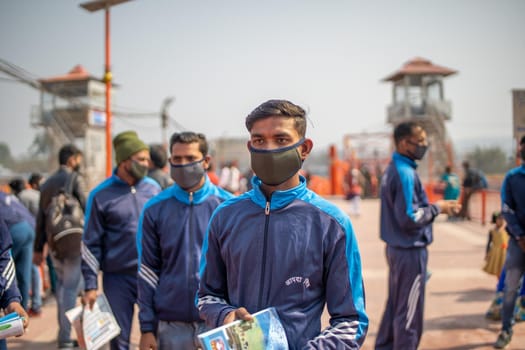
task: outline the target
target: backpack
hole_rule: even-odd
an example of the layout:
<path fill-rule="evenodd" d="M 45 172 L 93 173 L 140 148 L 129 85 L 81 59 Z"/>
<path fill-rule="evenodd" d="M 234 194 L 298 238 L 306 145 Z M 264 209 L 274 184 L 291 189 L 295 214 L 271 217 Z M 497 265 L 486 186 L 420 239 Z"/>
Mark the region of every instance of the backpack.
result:
<path fill-rule="evenodd" d="M 487 179 L 485 175 L 481 170 L 477 169 L 476 171 L 474 183 L 474 187 L 478 189 L 484 189 L 488 188 L 488 183 Z"/>
<path fill-rule="evenodd" d="M 57 194 L 53 196 L 46 212 L 46 227 L 47 241 L 51 252 L 57 259 L 74 258 L 80 256 L 80 251 L 84 222 L 84 214 L 79 201 L 72 194 L 72 188 L 78 174 L 74 172 L 69 177 L 64 187 Z"/>

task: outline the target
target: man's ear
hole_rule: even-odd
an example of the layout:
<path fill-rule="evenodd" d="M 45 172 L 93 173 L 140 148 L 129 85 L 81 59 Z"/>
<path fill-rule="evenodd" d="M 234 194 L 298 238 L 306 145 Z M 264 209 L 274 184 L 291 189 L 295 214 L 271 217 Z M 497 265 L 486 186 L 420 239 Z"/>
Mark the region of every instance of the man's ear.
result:
<path fill-rule="evenodd" d="M 211 156 L 209 155 L 205 155 L 207 156 L 204 156 L 203 166 L 205 170 L 208 170 L 210 166 Z"/>
<path fill-rule="evenodd" d="M 300 148 L 300 154 L 302 159 L 305 160 L 312 150 L 313 148 L 313 142 L 311 139 L 307 138 L 306 138 Z"/>

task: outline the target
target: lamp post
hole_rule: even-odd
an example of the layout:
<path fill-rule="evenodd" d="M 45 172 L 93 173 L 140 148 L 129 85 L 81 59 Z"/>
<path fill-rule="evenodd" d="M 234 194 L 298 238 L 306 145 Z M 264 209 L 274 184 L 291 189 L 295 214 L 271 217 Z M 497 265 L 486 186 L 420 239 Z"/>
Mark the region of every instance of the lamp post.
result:
<path fill-rule="evenodd" d="M 106 149 L 106 176 L 110 176 L 112 171 L 112 153 L 111 126 L 112 118 L 111 109 L 111 97 L 112 75 L 110 65 L 110 7 L 122 3 L 130 1 L 131 0 L 94 0 L 96 1 L 91 1 L 80 4 L 81 7 L 90 12 L 93 12 L 104 9 L 105 11 L 105 73 L 103 79 L 106 85 L 106 91 L 105 95 L 106 103 L 106 125 L 105 129 Z"/>

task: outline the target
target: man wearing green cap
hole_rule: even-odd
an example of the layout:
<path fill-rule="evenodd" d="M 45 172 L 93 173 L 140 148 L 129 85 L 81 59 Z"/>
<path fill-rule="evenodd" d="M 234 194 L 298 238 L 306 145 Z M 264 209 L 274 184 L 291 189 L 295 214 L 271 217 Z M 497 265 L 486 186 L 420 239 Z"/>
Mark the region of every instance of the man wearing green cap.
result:
<path fill-rule="evenodd" d="M 117 321 L 121 329 L 121 333 L 111 341 L 111 349 L 128 349 L 135 302 L 137 298 L 137 263 L 136 234 L 139 216 L 143 206 L 149 199 L 160 192 L 160 186 L 152 179 L 146 176 L 150 159 L 149 148 L 134 131 L 125 131 L 116 136 L 113 141 L 117 165 L 112 176 L 106 179 L 91 192 L 88 200 L 82 248 L 82 271 L 85 282 L 85 291 L 84 302 L 92 307 L 96 300 L 98 286 L 97 282 L 98 272 L 103 271 L 103 289 Z"/>

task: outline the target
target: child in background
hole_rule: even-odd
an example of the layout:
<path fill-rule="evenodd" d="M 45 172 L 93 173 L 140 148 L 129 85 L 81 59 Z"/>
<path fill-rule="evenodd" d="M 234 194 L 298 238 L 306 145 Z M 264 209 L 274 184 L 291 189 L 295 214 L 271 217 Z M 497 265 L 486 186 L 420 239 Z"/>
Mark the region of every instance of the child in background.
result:
<path fill-rule="evenodd" d="M 505 229 L 505 220 L 500 212 L 494 212 L 492 216 L 492 222 L 494 226 L 489 232 L 489 234 L 485 258 L 485 263 L 483 270 L 489 274 L 494 275 L 499 279 L 504 265 L 509 236 Z"/>
<path fill-rule="evenodd" d="M 495 226 L 490 230 L 488 242 L 486 251 L 484 271 L 498 277 L 498 282 L 496 290 L 496 296 L 486 313 L 486 318 L 493 320 L 501 320 L 501 311 L 503 299 L 503 294 L 505 278 L 505 272 L 504 265 L 509 237 L 505 229 L 505 222 L 500 212 L 495 212 L 492 217 L 492 222 Z M 516 306 L 514 312 L 516 322 L 525 321 L 525 284 L 522 280 L 522 284 L 519 295 L 516 301 Z"/>

